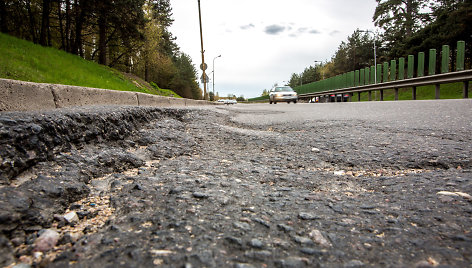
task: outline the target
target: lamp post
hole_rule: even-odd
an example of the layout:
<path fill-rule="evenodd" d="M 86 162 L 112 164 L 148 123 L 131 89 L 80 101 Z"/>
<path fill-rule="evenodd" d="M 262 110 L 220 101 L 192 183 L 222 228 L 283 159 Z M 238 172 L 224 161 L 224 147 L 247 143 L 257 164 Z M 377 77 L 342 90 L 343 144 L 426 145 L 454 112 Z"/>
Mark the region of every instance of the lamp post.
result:
<path fill-rule="evenodd" d="M 215 73 L 214 68 L 215 64 L 215 60 L 220 57 L 222 56 L 220 55 L 216 57 L 213 59 L 213 68 L 212 72 L 213 76 L 213 87 L 212 85 L 213 92 L 213 96 L 215 96 L 215 87 L 214 89 L 215 85 L 215 81 L 214 83 L 215 79 L 214 77 Z"/>
<path fill-rule="evenodd" d="M 376 85 L 377 83 L 377 64 L 376 57 L 377 59 L 376 54 L 376 38 L 375 33 L 369 30 L 359 30 L 359 32 L 372 33 L 374 38 L 374 77 L 375 75 L 374 80 Z"/>
<path fill-rule="evenodd" d="M 202 63 L 201 68 L 203 72 L 202 77 L 203 82 L 204 86 L 204 99 L 207 100 L 207 94 L 206 85 L 207 81 L 206 76 L 206 66 L 204 56 L 204 52 L 203 41 L 202 24 L 201 15 L 200 0 L 198 0 L 199 19 L 200 28 L 201 46 Z"/>

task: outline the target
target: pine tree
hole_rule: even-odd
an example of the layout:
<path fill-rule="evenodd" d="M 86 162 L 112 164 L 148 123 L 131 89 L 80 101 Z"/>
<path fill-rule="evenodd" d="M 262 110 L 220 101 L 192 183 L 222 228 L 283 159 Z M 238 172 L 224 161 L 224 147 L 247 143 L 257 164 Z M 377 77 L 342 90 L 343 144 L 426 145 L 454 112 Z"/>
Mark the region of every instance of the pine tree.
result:
<path fill-rule="evenodd" d="M 407 38 L 411 37 L 416 31 L 420 29 L 424 22 L 428 17 L 427 15 L 420 12 L 429 2 L 428 0 L 376 0 L 378 4 L 375 10 L 373 18 L 376 26 L 383 28 L 384 32 L 384 41 L 386 41 L 388 46 L 392 51 L 391 52 L 392 56 L 396 56 L 397 52 L 395 49 L 396 44 L 401 43 Z"/>

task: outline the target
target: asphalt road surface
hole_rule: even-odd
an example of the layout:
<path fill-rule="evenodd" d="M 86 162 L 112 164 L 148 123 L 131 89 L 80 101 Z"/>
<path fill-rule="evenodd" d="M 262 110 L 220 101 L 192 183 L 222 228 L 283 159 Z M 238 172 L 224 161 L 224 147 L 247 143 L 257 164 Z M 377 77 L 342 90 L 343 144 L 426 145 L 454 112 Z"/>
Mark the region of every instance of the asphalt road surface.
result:
<path fill-rule="evenodd" d="M 295 123 L 299 124 L 308 121 L 337 120 L 366 120 L 379 125 L 398 126 L 410 128 L 418 127 L 447 130 L 463 129 L 472 127 L 471 113 L 472 111 L 472 100 L 426 100 L 428 101 L 372 102 L 328 103 L 321 103 L 311 104 L 301 103 L 294 105 L 288 105 L 284 103 L 273 105 L 264 104 L 247 106 L 243 105 L 231 106 L 233 111 L 241 111 L 243 114 L 237 114 L 234 120 L 241 123 L 253 125 Z"/>
<path fill-rule="evenodd" d="M 436 101 L 311 104 L 270 104 L 224 106 L 188 109 L 167 109 L 128 107 L 94 107 L 39 113 L 0 113 L 1 156 L 0 191 L 0 265 L 11 267 L 23 263 L 23 267 L 348 267 L 470 267 L 472 263 L 472 125 L 470 100 L 443 100 Z"/>

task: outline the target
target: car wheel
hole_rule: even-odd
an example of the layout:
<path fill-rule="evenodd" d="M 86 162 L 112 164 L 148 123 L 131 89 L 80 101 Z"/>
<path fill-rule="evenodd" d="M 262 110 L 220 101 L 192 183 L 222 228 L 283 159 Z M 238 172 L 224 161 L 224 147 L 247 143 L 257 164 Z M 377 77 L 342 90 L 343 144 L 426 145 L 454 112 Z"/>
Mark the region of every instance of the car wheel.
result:
<path fill-rule="evenodd" d="M 292 102 L 294 102 L 295 105 L 297 102 L 296 100 Z"/>
<path fill-rule="evenodd" d="M 269 101 L 269 104 L 272 104 L 272 101 Z"/>

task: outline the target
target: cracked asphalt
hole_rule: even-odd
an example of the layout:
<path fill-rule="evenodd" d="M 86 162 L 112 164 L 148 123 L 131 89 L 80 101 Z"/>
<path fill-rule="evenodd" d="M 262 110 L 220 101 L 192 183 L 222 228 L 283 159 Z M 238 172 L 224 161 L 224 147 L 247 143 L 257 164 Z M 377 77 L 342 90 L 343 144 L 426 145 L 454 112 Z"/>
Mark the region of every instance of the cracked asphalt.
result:
<path fill-rule="evenodd" d="M 186 109 L 170 109 L 127 107 L 88 107 L 38 113 L 0 113 L 1 158 L 0 189 L 0 265 L 8 267 L 160 267 L 470 267 L 472 263 L 472 171 L 471 166 L 472 104 L 470 100 L 313 104 L 239 105 Z"/>

